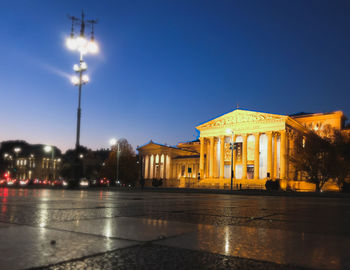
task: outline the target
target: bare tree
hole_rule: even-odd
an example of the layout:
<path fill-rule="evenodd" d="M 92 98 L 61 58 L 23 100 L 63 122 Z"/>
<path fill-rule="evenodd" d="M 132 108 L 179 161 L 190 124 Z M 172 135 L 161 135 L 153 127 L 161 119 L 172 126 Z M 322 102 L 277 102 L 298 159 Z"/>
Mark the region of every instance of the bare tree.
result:
<path fill-rule="evenodd" d="M 295 145 L 294 153 L 291 158 L 291 160 L 294 164 L 296 171 L 305 173 L 307 176 L 307 181 L 315 183 L 317 193 L 321 190 L 325 183 L 330 180 L 334 173 L 333 169 L 336 164 L 336 152 L 332 144 L 331 139 L 326 137 L 322 138 L 313 132 L 310 132 L 306 134 L 301 134 L 296 138 Z"/>
<path fill-rule="evenodd" d="M 336 131 L 334 134 L 333 144 L 336 154 L 335 165 L 333 168 L 333 178 L 335 179 L 338 186 L 340 190 L 344 190 L 344 185 L 346 185 L 346 180 L 349 178 L 350 174 L 350 138 L 344 133 L 339 132 L 341 131 Z"/>

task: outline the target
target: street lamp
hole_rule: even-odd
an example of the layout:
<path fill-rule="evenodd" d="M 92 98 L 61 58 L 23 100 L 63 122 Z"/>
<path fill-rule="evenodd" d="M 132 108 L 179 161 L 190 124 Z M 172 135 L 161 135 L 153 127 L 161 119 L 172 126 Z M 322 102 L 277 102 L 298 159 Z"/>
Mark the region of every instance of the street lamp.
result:
<path fill-rule="evenodd" d="M 234 141 L 234 134 L 233 130 L 229 129 L 227 129 L 226 132 L 227 134 L 231 134 L 232 137 L 231 138 L 230 146 L 231 154 L 231 192 L 233 189 L 233 179 L 234 175 L 233 164 L 233 153 L 235 148 Z"/>
<path fill-rule="evenodd" d="M 119 144 L 117 140 L 118 139 L 112 138 L 110 141 L 111 149 L 114 145 L 116 153 L 116 155 L 117 166 L 116 167 L 116 183 L 118 183 L 119 179 L 119 161 L 120 149 Z"/>
<path fill-rule="evenodd" d="M 16 159 L 15 163 L 17 168 L 16 173 L 16 178 L 18 178 L 18 157 L 19 151 L 20 153 L 22 149 L 20 147 L 16 147 L 12 150 L 14 151 L 16 155 Z"/>
<path fill-rule="evenodd" d="M 55 178 L 56 174 L 55 176 L 54 160 L 54 147 L 47 145 L 44 147 L 44 151 L 47 153 L 51 152 L 52 167 L 53 175 L 53 180 L 55 180 L 56 176 Z"/>
<path fill-rule="evenodd" d="M 66 39 L 66 45 L 70 50 L 74 51 L 78 51 L 80 54 L 80 60 L 79 64 L 74 64 L 73 69 L 77 74 L 77 76 L 72 76 L 71 81 L 74 85 L 79 87 L 77 119 L 76 144 L 76 150 L 78 151 L 80 144 L 80 132 L 81 110 L 81 97 L 82 85 L 83 85 L 89 82 L 89 78 L 86 74 L 82 74 L 87 70 L 87 65 L 82 56 L 88 53 L 96 54 L 99 49 L 97 44 L 94 38 L 94 26 L 97 22 L 97 20 L 84 20 L 84 14 L 82 11 L 81 19 L 73 16 L 68 17 L 72 20 L 71 32 L 70 36 Z M 90 40 L 87 40 L 85 36 L 85 26 L 90 24 L 91 28 L 91 35 Z M 80 31 L 79 35 L 75 36 L 74 25 L 80 25 Z"/>

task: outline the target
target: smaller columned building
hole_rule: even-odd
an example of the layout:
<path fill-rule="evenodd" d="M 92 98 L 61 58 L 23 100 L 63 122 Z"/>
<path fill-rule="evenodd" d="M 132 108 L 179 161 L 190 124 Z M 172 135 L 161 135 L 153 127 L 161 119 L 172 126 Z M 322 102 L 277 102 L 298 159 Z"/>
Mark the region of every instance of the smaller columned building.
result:
<path fill-rule="evenodd" d="M 295 182 L 300 185 L 303 177 L 295 171 L 289 157 L 293 154 L 294 142 L 297 134 L 305 134 L 311 129 L 316 130 L 320 133 L 328 127 L 340 129 L 344 126 L 345 117 L 341 111 L 324 114 L 301 114 L 290 116 L 237 109 L 233 111 L 213 119 L 196 127 L 200 135 L 198 140 L 186 143 L 181 143 L 176 146 L 163 145 L 151 142 L 137 149 L 142 159 L 143 173 L 146 184 L 150 184 L 152 179 L 163 179 L 163 186 L 190 187 L 202 187 L 229 188 L 231 183 L 231 165 L 233 169 L 234 188 L 251 188 L 264 189 L 266 179 L 280 179 L 283 187 L 295 186 Z M 232 156 L 230 146 L 232 142 L 236 146 Z M 303 183 L 303 189 L 312 188 Z"/>

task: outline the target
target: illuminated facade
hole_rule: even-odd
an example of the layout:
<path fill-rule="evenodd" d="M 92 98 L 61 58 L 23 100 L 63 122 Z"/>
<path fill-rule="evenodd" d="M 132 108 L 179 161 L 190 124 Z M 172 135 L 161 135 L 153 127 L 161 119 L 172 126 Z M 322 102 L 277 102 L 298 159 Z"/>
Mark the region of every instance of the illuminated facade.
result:
<path fill-rule="evenodd" d="M 293 149 L 294 140 L 298 133 L 306 133 L 309 129 L 313 129 L 322 136 L 331 128 L 340 130 L 344 127 L 345 117 L 341 111 L 323 114 L 298 114 L 290 116 L 237 109 L 228 113 L 195 127 L 200 133 L 199 140 L 187 143 L 180 143 L 176 147 L 172 147 L 151 142 L 138 148 L 142 161 L 143 176 L 147 184 L 150 184 L 152 179 L 163 179 L 163 186 L 182 187 L 202 187 L 229 188 L 231 183 L 231 155 L 230 144 L 233 140 L 235 147 L 232 162 L 234 174 L 234 188 L 251 188 L 264 189 L 266 179 L 281 179 L 281 188 L 304 189 L 312 189 L 311 184 L 303 182 L 302 176 L 296 173 L 289 159 Z"/>

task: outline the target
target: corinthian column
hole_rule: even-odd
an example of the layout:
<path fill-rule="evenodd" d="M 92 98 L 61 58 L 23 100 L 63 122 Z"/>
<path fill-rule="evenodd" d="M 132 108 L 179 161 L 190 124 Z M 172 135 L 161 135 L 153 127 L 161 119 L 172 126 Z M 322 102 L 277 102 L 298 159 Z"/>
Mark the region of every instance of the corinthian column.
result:
<path fill-rule="evenodd" d="M 209 163 L 210 157 L 210 144 L 208 143 L 208 139 L 204 139 L 206 140 L 206 161 L 205 174 L 206 174 L 205 178 L 209 178 L 209 169 L 210 161 Z"/>
<path fill-rule="evenodd" d="M 201 137 L 200 138 L 200 176 L 202 180 L 204 177 L 204 155 L 205 139 Z"/>
<path fill-rule="evenodd" d="M 210 137 L 210 164 L 209 173 L 209 177 L 212 178 L 214 174 L 214 137 Z"/>
<path fill-rule="evenodd" d="M 286 175 L 286 132 L 284 129 L 282 132 L 281 130 L 280 148 L 280 177 L 281 179 L 285 179 Z"/>
<path fill-rule="evenodd" d="M 277 163 L 277 143 L 278 133 L 274 132 L 274 137 L 273 135 L 274 143 L 274 147 L 273 164 L 273 174 L 272 176 L 275 180 L 278 176 Z"/>
<path fill-rule="evenodd" d="M 270 173 L 270 178 L 274 177 L 272 175 L 272 132 L 267 132 L 267 163 L 267 172 Z"/>
<path fill-rule="evenodd" d="M 257 133 L 255 135 L 255 144 L 254 161 L 254 179 L 259 179 L 259 155 L 260 157 L 259 149 L 260 139 L 260 135 L 261 134 Z"/>
<path fill-rule="evenodd" d="M 220 178 L 224 179 L 224 149 L 225 139 L 224 141 L 225 137 L 223 136 L 221 136 L 220 139 Z"/>
<path fill-rule="evenodd" d="M 247 177 L 247 134 L 243 134 L 243 140 L 242 149 L 243 153 L 242 168 L 243 166 L 242 171 L 242 179 L 246 179 Z"/>

